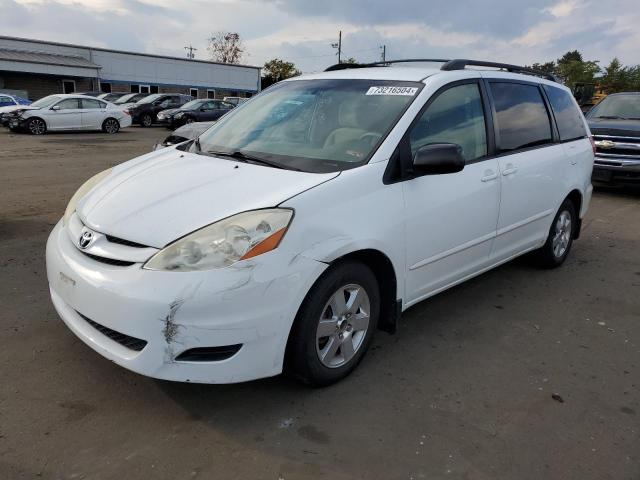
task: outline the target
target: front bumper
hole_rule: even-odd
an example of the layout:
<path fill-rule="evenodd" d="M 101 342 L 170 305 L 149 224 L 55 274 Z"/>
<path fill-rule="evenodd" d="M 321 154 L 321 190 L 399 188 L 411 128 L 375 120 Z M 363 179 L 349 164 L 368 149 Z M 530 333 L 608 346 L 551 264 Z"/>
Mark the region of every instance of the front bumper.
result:
<path fill-rule="evenodd" d="M 284 352 L 291 324 L 308 290 L 328 265 L 300 256 L 290 258 L 276 249 L 251 261 L 244 261 L 227 268 L 202 272 L 163 272 L 144 270 L 139 263 L 125 267 L 105 264 L 89 257 L 76 248 L 59 221 L 48 239 L 46 252 L 47 272 L 53 304 L 60 317 L 77 336 L 97 352 L 116 363 L 137 373 L 160 379 L 206 383 L 232 383 L 276 375 L 282 371 Z M 219 361 L 177 361 L 176 357 L 188 349 L 234 345 L 242 344 L 240 350 L 229 358 Z M 141 351 L 132 350 L 102 333 L 86 319 L 119 333 L 148 342 Z"/>
<path fill-rule="evenodd" d="M 640 185 L 640 159 L 630 159 L 626 157 L 615 157 L 609 156 L 605 157 L 601 157 L 596 154 L 593 170 L 592 181 L 599 183 L 617 184 Z"/>

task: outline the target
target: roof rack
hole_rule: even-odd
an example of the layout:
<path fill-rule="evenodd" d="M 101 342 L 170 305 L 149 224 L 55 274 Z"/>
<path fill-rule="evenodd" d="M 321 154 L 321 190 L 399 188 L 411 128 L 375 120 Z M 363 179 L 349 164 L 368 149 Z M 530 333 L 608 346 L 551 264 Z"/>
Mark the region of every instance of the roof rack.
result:
<path fill-rule="evenodd" d="M 460 70 L 465 69 L 466 66 L 473 66 L 488 67 L 506 70 L 506 71 L 514 73 L 519 73 L 537 76 L 556 82 L 559 80 L 552 74 L 546 72 L 516 65 L 493 62 L 462 59 L 455 59 L 447 62 L 441 66 L 441 70 L 445 71 Z"/>
<path fill-rule="evenodd" d="M 390 64 L 401 63 L 445 63 L 451 61 L 448 59 L 401 59 L 397 60 L 389 60 L 376 62 L 366 63 L 340 63 L 332 65 L 325 69 L 324 71 L 334 71 L 355 68 L 365 68 L 377 66 L 389 66 Z"/>
<path fill-rule="evenodd" d="M 364 68 L 378 66 L 387 66 L 398 63 L 444 63 L 439 69 L 446 71 L 462 70 L 469 66 L 489 67 L 504 70 L 513 73 L 518 73 L 536 76 L 559 83 L 559 79 L 552 74 L 538 70 L 516 65 L 495 62 L 481 61 L 465 59 L 400 59 L 398 60 L 387 60 L 383 62 L 375 62 L 363 64 L 353 63 L 341 63 L 330 66 L 324 71 L 332 71 L 356 68 Z"/>

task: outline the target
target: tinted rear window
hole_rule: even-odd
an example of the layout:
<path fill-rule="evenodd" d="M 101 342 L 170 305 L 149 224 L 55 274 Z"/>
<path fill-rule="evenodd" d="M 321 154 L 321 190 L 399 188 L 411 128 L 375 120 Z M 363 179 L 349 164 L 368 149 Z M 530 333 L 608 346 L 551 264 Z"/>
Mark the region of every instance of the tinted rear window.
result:
<path fill-rule="evenodd" d="M 551 127 L 548 114 L 540 91 L 537 86 L 524 84 L 495 82 L 491 82 L 490 87 L 496 110 L 496 138 L 499 151 L 508 151 L 541 145 L 552 142 Z"/>
<path fill-rule="evenodd" d="M 564 141 L 585 137 L 587 135 L 583 120 L 582 114 L 575 104 L 570 94 L 562 89 L 546 85 L 543 85 L 555 116 L 561 140 Z"/>

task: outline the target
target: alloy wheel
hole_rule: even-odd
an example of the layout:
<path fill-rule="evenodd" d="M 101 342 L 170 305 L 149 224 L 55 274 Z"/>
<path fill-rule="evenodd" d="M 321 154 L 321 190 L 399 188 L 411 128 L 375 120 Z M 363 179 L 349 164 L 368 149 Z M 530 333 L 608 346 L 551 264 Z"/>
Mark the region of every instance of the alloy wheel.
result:
<path fill-rule="evenodd" d="M 552 247 L 553 253 L 556 258 L 561 258 L 566 252 L 570 242 L 572 233 L 572 224 L 570 211 L 564 210 L 559 215 L 555 225 L 554 235 L 552 241 Z"/>
<path fill-rule="evenodd" d="M 357 284 L 349 284 L 339 288 L 330 298 L 323 309 L 316 333 L 316 349 L 318 357 L 323 365 L 330 368 L 335 368 L 343 366 L 351 360 L 362 345 L 369 327 L 370 315 L 370 300 L 368 294 L 362 286 Z"/>
<path fill-rule="evenodd" d="M 143 116 L 142 122 L 145 127 L 148 127 L 152 125 L 152 119 L 150 115 L 147 115 Z"/>
<path fill-rule="evenodd" d="M 113 119 L 108 119 L 105 123 L 104 127 L 106 132 L 109 134 L 113 134 L 117 133 L 119 129 L 119 125 L 117 121 Z"/>
<path fill-rule="evenodd" d="M 34 135 L 40 135 L 44 133 L 46 129 L 46 125 L 45 125 L 44 121 L 43 121 L 39 119 L 34 119 L 29 122 L 28 128 L 29 126 L 29 131 Z"/>

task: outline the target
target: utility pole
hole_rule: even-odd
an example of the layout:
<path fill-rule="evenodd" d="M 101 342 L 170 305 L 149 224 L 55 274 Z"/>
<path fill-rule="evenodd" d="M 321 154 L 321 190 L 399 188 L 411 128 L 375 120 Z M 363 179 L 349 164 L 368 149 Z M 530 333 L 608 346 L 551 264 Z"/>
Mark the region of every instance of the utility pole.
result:
<path fill-rule="evenodd" d="M 339 36 L 338 43 L 332 43 L 331 46 L 332 48 L 336 48 L 337 50 L 338 59 L 338 63 L 341 63 L 341 44 L 342 44 L 341 40 L 342 34 L 340 30 L 339 32 Z"/>
<path fill-rule="evenodd" d="M 383 63 L 386 61 L 386 45 L 381 45 L 383 46 L 380 46 L 381 51 L 382 51 L 381 55 L 381 59 Z"/>
<path fill-rule="evenodd" d="M 194 51 L 198 50 L 190 44 L 187 48 L 185 45 L 184 49 L 188 51 L 187 54 L 187 58 L 192 59 L 194 59 L 195 56 Z"/>

